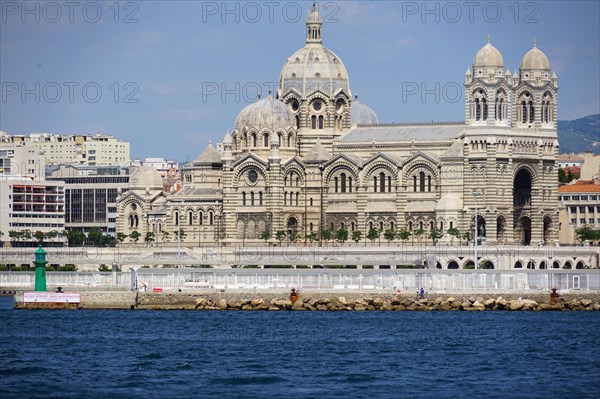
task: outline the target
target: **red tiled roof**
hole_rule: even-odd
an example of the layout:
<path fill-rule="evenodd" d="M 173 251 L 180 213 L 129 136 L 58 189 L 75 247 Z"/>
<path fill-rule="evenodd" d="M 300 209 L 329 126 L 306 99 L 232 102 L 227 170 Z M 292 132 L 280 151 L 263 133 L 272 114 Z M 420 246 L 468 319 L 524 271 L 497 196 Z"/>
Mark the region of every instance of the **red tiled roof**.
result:
<path fill-rule="evenodd" d="M 600 184 L 595 184 L 593 180 L 579 180 L 574 183 L 576 184 L 567 185 L 563 185 L 559 187 L 558 192 L 561 193 L 600 193 Z"/>

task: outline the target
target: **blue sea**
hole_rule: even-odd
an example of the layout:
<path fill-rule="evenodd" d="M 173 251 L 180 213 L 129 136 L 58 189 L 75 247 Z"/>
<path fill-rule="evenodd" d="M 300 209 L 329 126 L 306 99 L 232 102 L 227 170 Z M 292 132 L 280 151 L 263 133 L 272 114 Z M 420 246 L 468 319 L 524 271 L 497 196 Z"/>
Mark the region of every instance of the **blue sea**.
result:
<path fill-rule="evenodd" d="M 12 298 L 0 298 L 0 398 L 360 398 L 600 398 L 600 312 L 231 312 L 181 311 L 12 311 Z"/>

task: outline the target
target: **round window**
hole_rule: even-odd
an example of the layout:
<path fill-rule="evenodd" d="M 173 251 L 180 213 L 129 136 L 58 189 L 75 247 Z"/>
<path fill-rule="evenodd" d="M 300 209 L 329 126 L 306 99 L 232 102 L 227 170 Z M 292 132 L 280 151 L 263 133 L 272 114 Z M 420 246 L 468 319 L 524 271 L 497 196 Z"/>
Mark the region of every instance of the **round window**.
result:
<path fill-rule="evenodd" d="M 250 170 L 248 173 L 248 178 L 249 182 L 253 183 L 257 183 L 256 182 L 258 178 L 258 175 L 256 171 L 254 170 Z"/>
<path fill-rule="evenodd" d="M 320 101 L 316 101 L 313 103 L 313 107 L 315 111 L 320 111 L 322 107 L 322 102 Z"/>
<path fill-rule="evenodd" d="M 295 100 L 291 102 L 291 107 L 293 111 L 297 111 L 299 109 L 299 105 L 297 101 Z"/>

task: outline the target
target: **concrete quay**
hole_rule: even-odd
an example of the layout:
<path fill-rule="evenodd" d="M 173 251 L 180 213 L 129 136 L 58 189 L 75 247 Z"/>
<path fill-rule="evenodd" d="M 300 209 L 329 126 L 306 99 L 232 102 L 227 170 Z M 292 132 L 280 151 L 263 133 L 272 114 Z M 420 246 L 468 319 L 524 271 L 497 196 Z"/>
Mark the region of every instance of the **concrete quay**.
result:
<path fill-rule="evenodd" d="M 96 309 L 119 310 L 143 310 L 268 311 L 449 311 L 530 310 L 534 311 L 549 310 L 600 310 L 600 293 L 574 293 L 560 294 L 556 301 L 552 301 L 549 293 L 504 293 L 426 294 L 424 299 L 414 294 L 369 293 L 345 292 L 302 292 L 296 302 L 292 303 L 287 293 L 225 292 L 204 291 L 188 292 L 167 292 L 161 293 L 132 291 L 82 291 L 80 304 L 25 303 L 23 292 L 16 293 L 14 307 L 18 309 Z"/>

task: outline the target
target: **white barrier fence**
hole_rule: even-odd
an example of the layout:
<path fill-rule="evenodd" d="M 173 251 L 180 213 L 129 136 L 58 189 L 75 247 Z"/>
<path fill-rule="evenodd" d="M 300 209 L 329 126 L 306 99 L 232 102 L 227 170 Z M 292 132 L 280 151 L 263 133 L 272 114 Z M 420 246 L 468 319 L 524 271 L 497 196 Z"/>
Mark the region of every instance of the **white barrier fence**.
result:
<path fill-rule="evenodd" d="M 47 272 L 47 283 L 49 287 L 61 286 L 67 289 L 130 289 L 136 285 L 139 289 L 188 290 L 200 289 L 217 290 L 257 290 L 286 291 L 293 288 L 315 291 L 385 291 L 416 292 L 421 286 L 430 292 L 511 291 L 547 291 L 554 288 L 564 291 L 571 290 L 600 291 L 600 270 L 554 271 L 526 271 L 440 270 L 341 270 L 332 269 L 314 270 L 292 269 L 288 270 L 260 269 L 232 269 L 228 270 L 206 269 L 138 269 L 138 271 L 105 273 L 97 272 Z M 35 274 L 31 272 L 0 272 L 0 289 L 33 289 L 35 281 Z"/>

